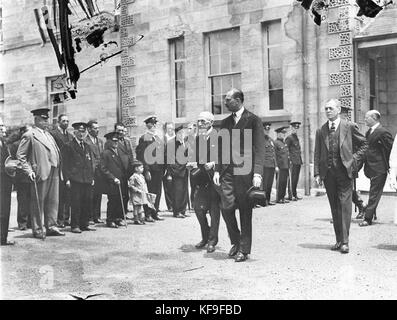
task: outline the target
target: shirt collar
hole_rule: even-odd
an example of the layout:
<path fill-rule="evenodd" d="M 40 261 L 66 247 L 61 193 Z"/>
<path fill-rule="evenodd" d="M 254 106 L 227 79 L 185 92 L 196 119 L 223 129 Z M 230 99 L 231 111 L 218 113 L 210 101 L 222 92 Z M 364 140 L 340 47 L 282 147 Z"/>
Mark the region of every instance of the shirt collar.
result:
<path fill-rule="evenodd" d="M 239 118 L 243 115 L 242 114 L 244 111 L 245 110 L 244 105 L 239 111 L 235 112 L 237 118 Z"/>
<path fill-rule="evenodd" d="M 334 122 L 335 126 L 335 130 L 337 129 L 340 123 L 340 118 L 339 116 L 336 120 L 332 121 L 328 120 L 328 124 L 329 128 L 330 129 L 332 125 L 332 122 Z"/>
<path fill-rule="evenodd" d="M 375 131 L 374 130 L 381 124 L 379 122 L 377 123 L 373 126 L 371 128 L 371 133 Z"/>

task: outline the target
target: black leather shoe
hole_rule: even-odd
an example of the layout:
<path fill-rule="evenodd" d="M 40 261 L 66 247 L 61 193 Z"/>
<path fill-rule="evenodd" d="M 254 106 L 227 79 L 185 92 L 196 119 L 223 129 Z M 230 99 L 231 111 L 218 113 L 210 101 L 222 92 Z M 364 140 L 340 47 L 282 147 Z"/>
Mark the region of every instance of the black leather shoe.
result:
<path fill-rule="evenodd" d="M 33 232 L 33 237 L 39 239 L 45 239 L 45 233 L 42 232 L 42 231 L 38 231 L 34 233 Z"/>
<path fill-rule="evenodd" d="M 96 219 L 93 221 L 97 224 L 103 223 L 104 222 L 100 219 Z"/>
<path fill-rule="evenodd" d="M 293 201 L 298 201 L 303 199 L 304 198 L 300 197 L 297 196 L 293 198 L 296 199 Z"/>
<path fill-rule="evenodd" d="M 117 226 L 114 222 L 109 222 L 108 224 L 107 222 L 107 227 L 112 228 L 118 228 L 118 224 Z"/>
<path fill-rule="evenodd" d="M 269 206 L 273 206 L 277 204 L 276 203 L 269 201 L 268 204 Z"/>
<path fill-rule="evenodd" d="M 377 217 L 375 213 L 373 219 L 375 222 L 377 219 Z"/>
<path fill-rule="evenodd" d="M 295 197 L 293 197 L 288 199 L 291 201 L 297 201 L 299 200 Z"/>
<path fill-rule="evenodd" d="M 151 217 L 146 217 L 145 220 L 147 222 L 155 222 L 155 220 Z"/>
<path fill-rule="evenodd" d="M 207 253 L 213 253 L 215 250 L 215 246 L 211 244 L 208 244 L 207 249 Z"/>
<path fill-rule="evenodd" d="M 6 241 L 2 241 L 0 245 L 3 246 L 8 246 L 15 245 L 15 241 L 8 240 Z"/>
<path fill-rule="evenodd" d="M 63 222 L 62 224 L 58 224 L 57 227 L 62 229 L 66 227 L 66 226 Z"/>
<path fill-rule="evenodd" d="M 355 219 L 363 219 L 364 217 L 364 212 L 359 212 Z"/>
<path fill-rule="evenodd" d="M 360 225 L 358 226 L 363 227 L 369 226 L 373 223 L 372 222 L 368 220 L 364 220 L 358 224 Z"/>
<path fill-rule="evenodd" d="M 185 218 L 185 216 L 179 213 L 179 214 L 174 215 L 175 218 Z"/>
<path fill-rule="evenodd" d="M 206 246 L 207 242 L 207 241 L 202 240 L 194 246 L 196 247 L 194 248 L 200 249 L 204 248 Z"/>
<path fill-rule="evenodd" d="M 239 250 L 239 246 L 237 245 L 233 245 L 229 252 L 229 257 L 233 257 L 237 254 Z"/>
<path fill-rule="evenodd" d="M 248 258 L 248 254 L 245 254 L 239 251 L 235 257 L 235 262 L 242 262 L 247 260 Z"/>
<path fill-rule="evenodd" d="M 76 228 L 72 228 L 71 231 L 73 233 L 77 233 L 78 234 L 82 233 L 81 229 L 77 227 Z"/>
<path fill-rule="evenodd" d="M 338 251 L 339 250 L 341 246 L 341 242 L 338 242 L 330 248 L 332 249 L 330 250 L 334 251 Z"/>
<path fill-rule="evenodd" d="M 80 231 L 96 231 L 96 229 L 92 227 L 88 226 L 80 229 L 82 230 Z"/>
<path fill-rule="evenodd" d="M 157 221 L 162 221 L 165 220 L 158 215 L 153 215 L 152 218 Z"/>
<path fill-rule="evenodd" d="M 349 248 L 348 244 L 343 244 L 340 248 L 340 252 L 344 254 L 349 253 Z"/>
<path fill-rule="evenodd" d="M 19 229 L 20 231 L 24 231 L 27 230 L 27 226 L 20 226 Z"/>
<path fill-rule="evenodd" d="M 118 220 L 120 221 L 116 221 L 116 225 L 119 226 L 126 226 L 125 222 L 122 220 Z"/>
<path fill-rule="evenodd" d="M 58 228 L 54 227 L 54 228 L 49 229 L 47 233 L 47 236 L 65 236 L 65 233 L 60 231 Z"/>

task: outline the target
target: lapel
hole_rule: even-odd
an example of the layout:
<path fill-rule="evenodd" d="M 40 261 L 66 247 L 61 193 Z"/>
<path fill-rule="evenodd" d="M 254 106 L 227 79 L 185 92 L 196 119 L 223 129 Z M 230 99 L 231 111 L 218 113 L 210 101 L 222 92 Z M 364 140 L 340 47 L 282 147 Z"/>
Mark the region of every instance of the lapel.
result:
<path fill-rule="evenodd" d="M 322 126 L 321 131 L 321 133 L 327 149 L 329 150 L 329 145 L 328 130 L 329 132 L 328 127 L 328 121 Z"/>
<path fill-rule="evenodd" d="M 112 149 L 108 149 L 110 150 L 112 154 L 112 158 L 114 161 L 114 162 L 120 169 L 124 170 L 124 165 L 123 167 L 122 161 L 120 157 L 120 154 L 116 154 Z"/>
<path fill-rule="evenodd" d="M 380 133 L 380 131 L 381 125 L 380 125 L 371 133 L 373 134 L 369 134 L 369 136 L 367 138 L 368 142 L 372 142 L 372 141 L 377 139 Z"/>
<path fill-rule="evenodd" d="M 247 109 L 244 109 L 244 112 L 243 112 L 239 121 L 236 125 L 233 126 L 233 129 L 240 129 L 245 128 L 246 123 L 248 119 L 248 116 L 249 114 Z M 231 114 L 231 119 L 232 117 L 233 118 L 232 115 Z M 233 119 L 232 120 L 233 123 Z"/>
<path fill-rule="evenodd" d="M 347 135 L 348 131 L 348 125 L 346 121 L 342 119 L 341 120 L 339 126 L 340 132 L 339 143 L 340 141 L 339 146 L 342 147 L 342 145 Z"/>
<path fill-rule="evenodd" d="M 77 139 L 73 139 L 73 144 L 74 150 L 82 156 L 85 157 L 85 152 L 81 147 L 81 145 L 75 140 Z M 86 145 L 85 148 L 87 147 Z"/>
<path fill-rule="evenodd" d="M 32 128 L 32 133 L 35 139 L 39 141 L 42 144 L 49 150 L 51 150 L 51 147 L 49 145 L 48 137 L 45 136 L 44 133 L 43 133 L 36 128 Z"/>

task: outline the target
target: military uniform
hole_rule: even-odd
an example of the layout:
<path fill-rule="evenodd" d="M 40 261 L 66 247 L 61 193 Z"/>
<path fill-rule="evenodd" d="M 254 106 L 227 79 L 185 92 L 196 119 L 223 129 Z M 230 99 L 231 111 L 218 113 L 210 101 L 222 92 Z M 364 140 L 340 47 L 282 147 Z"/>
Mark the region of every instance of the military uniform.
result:
<path fill-rule="evenodd" d="M 296 190 L 299 178 L 300 171 L 302 163 L 303 163 L 301 155 L 301 148 L 299 140 L 297 134 L 292 134 L 287 136 L 285 140 L 289 150 L 290 164 L 290 170 L 291 178 L 288 182 L 288 192 L 290 200 L 295 199 L 300 199 L 297 195 L 297 190 Z"/>
<path fill-rule="evenodd" d="M 277 165 L 276 161 L 275 146 L 274 140 L 267 135 L 265 135 L 265 154 L 264 161 L 263 184 L 263 190 L 265 191 L 266 195 L 267 204 L 271 203 L 270 202 L 272 187 L 274 179 L 275 168 Z M 270 123 L 264 128 L 270 128 Z"/>
<path fill-rule="evenodd" d="M 287 183 L 289 172 L 289 154 L 288 147 L 283 138 L 277 138 L 274 143 L 275 143 L 275 150 L 277 166 L 279 168 L 278 179 L 277 198 L 277 202 L 284 202 L 286 191 Z"/>

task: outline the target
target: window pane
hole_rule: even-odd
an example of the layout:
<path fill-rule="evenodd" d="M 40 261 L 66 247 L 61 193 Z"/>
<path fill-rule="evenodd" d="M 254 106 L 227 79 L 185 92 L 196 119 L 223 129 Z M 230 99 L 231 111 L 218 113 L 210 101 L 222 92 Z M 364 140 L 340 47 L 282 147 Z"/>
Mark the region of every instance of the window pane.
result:
<path fill-rule="evenodd" d="M 279 89 L 283 88 L 282 70 L 280 69 L 272 69 L 274 70 L 269 70 L 269 89 Z"/>
<path fill-rule="evenodd" d="M 185 38 L 181 38 L 176 40 L 175 41 L 175 58 L 176 60 L 180 59 L 184 59 L 185 57 L 184 39 Z"/>
<path fill-rule="evenodd" d="M 215 95 L 213 96 L 212 97 L 212 109 L 214 114 L 221 114 L 222 112 L 222 103 L 221 96 L 219 95 Z"/>
<path fill-rule="evenodd" d="M 177 80 L 181 80 L 185 79 L 185 63 L 183 62 L 177 62 L 175 65 L 176 70 L 175 72 L 175 76 Z"/>
<path fill-rule="evenodd" d="M 235 88 L 241 89 L 241 75 L 239 74 L 237 75 L 233 75 L 232 80 L 232 86 Z"/>
<path fill-rule="evenodd" d="M 213 55 L 215 56 L 210 56 L 210 74 L 219 74 L 220 72 L 220 65 L 219 58 L 221 58 L 217 55 Z"/>
<path fill-rule="evenodd" d="M 215 55 L 219 54 L 219 43 L 217 33 L 211 33 L 209 37 L 209 49 L 210 55 Z"/>
<path fill-rule="evenodd" d="M 176 81 L 176 97 L 177 99 L 181 99 L 185 98 L 185 81 Z"/>
<path fill-rule="evenodd" d="M 222 79 L 222 93 L 226 93 L 228 91 L 232 88 L 233 88 L 233 76 L 229 75 L 231 76 L 223 76 Z"/>
<path fill-rule="evenodd" d="M 268 59 L 269 63 L 268 66 L 270 68 L 278 68 L 282 67 L 282 55 L 281 48 L 279 47 L 273 47 L 268 49 Z"/>
<path fill-rule="evenodd" d="M 221 64 L 221 73 L 227 73 L 231 72 L 231 64 L 230 60 L 231 58 L 230 54 L 225 54 L 220 56 Z"/>
<path fill-rule="evenodd" d="M 222 92 L 221 77 L 213 77 L 212 80 L 212 95 L 220 95 Z"/>
<path fill-rule="evenodd" d="M 234 50 L 232 51 L 231 60 L 231 72 L 239 72 L 241 68 L 240 57 L 240 51 L 238 50 Z"/>
<path fill-rule="evenodd" d="M 282 89 L 280 90 L 270 90 L 269 92 L 269 96 L 270 110 L 279 110 L 283 109 L 283 91 Z"/>
<path fill-rule="evenodd" d="M 267 26 L 267 41 L 268 45 L 271 45 L 276 44 L 281 42 L 281 22 L 279 21 L 274 21 L 276 22 L 269 23 Z"/>
<path fill-rule="evenodd" d="M 177 100 L 176 103 L 176 116 L 179 117 L 185 117 L 186 115 L 186 111 L 185 100 Z"/>

